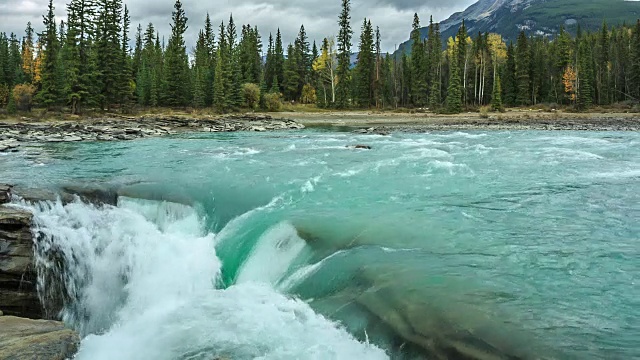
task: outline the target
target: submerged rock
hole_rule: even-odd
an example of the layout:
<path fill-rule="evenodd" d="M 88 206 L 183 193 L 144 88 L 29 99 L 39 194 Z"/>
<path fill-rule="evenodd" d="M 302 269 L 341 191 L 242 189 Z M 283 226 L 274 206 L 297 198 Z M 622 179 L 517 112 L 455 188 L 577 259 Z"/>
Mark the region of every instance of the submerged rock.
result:
<path fill-rule="evenodd" d="M 355 149 L 360 149 L 371 150 L 372 148 L 372 147 L 368 145 L 358 144 L 357 145 L 349 146 L 346 147 L 351 147 Z"/>
<path fill-rule="evenodd" d="M 79 345 L 80 339 L 77 333 L 70 329 L 65 328 L 63 323 L 55 321 L 25 319 L 11 316 L 0 316 L 0 359 L 25 360 L 62 360 L 72 358 L 77 351 Z"/>

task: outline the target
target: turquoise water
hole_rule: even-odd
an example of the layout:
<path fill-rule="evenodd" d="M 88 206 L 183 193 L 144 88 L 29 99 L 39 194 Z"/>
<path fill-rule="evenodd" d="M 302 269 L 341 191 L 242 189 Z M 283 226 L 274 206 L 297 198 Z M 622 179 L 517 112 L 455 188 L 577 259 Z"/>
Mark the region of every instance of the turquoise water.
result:
<path fill-rule="evenodd" d="M 434 340 L 440 350 L 454 343 L 530 358 L 621 359 L 640 358 L 640 137 L 637 133 L 577 132 L 445 132 L 372 136 L 321 130 L 276 133 L 192 134 L 127 142 L 41 145 L 19 153 L 0 156 L 1 180 L 36 187 L 55 187 L 67 184 L 94 184 L 116 188 L 130 200 L 127 210 L 144 215 L 165 232 L 157 213 L 175 214 L 175 210 L 153 208 L 151 217 L 143 199 L 185 204 L 194 211 L 196 220 L 179 225 L 193 228 L 198 238 L 213 245 L 193 249 L 219 259 L 220 267 L 207 275 L 221 292 L 217 296 L 258 284 L 276 293 L 306 302 L 314 312 L 333 321 L 331 326 L 346 329 L 358 344 L 371 344 L 396 358 L 419 358 Z M 179 258 L 178 263 L 192 261 L 189 250 L 162 255 Z M 296 334 L 287 334 L 280 346 L 285 348 L 297 340 Z M 111 307 L 126 308 L 126 290 Z M 258 346 L 255 354 L 233 353 L 238 358 L 253 358 L 264 349 Z M 356 150 L 345 146 L 359 144 L 371 145 L 373 150 Z M 288 353 L 266 358 L 301 358 Z M 114 320 L 103 320 L 101 331 L 109 328 Z M 250 326 L 254 313 L 242 317 Z M 320 351 L 317 358 L 334 358 Z M 229 312 L 239 310 L 226 303 Z"/>

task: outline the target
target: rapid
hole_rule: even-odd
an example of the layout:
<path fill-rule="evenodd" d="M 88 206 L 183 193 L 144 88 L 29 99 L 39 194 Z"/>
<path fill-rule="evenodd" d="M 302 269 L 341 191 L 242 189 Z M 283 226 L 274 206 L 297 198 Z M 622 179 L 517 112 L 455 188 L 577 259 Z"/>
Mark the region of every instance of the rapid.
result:
<path fill-rule="evenodd" d="M 86 184 L 119 192 L 117 206 L 74 202 L 14 203 L 34 212 L 39 295 L 45 303 L 64 303 L 60 317 L 83 336 L 77 359 L 518 359 L 626 359 L 640 357 L 640 262 L 640 134 L 603 132 L 438 132 L 423 134 L 362 135 L 319 129 L 289 132 L 174 135 L 170 137 L 111 143 L 40 144 L 17 154 L 0 155 L 0 172 L 4 180 L 27 187 L 56 189 L 68 185 Z M 347 147 L 355 144 L 369 144 L 371 151 Z"/>

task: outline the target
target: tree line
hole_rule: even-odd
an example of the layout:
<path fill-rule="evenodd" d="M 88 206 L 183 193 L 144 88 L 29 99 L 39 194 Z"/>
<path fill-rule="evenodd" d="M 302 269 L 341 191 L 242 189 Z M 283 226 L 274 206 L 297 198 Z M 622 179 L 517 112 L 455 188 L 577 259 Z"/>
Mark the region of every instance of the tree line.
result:
<path fill-rule="evenodd" d="M 640 98 L 640 20 L 633 26 L 608 27 L 605 22 L 598 32 L 578 31 L 574 38 L 562 26 L 554 37 L 528 35 L 522 31 L 515 43 L 506 43 L 500 35 L 492 33 L 469 34 L 463 21 L 456 36 L 442 41 L 439 24 L 429 21 L 427 38 L 420 37 L 420 18 L 414 14 L 410 53 L 392 54 L 381 52 L 381 31 L 366 18 L 361 24 L 359 44 L 354 48 L 350 0 L 343 0 L 338 20 L 338 36 L 324 38 L 320 44 L 310 43 L 303 24 L 294 42 L 285 46 L 280 31 L 269 35 L 264 56 L 262 39 L 257 27 L 247 24 L 238 29 L 232 16 L 215 29 L 208 14 L 193 49 L 188 49 L 184 37 L 189 22 L 180 0 L 175 2 L 168 42 L 159 34 L 152 23 L 134 29 L 134 47 L 130 48 L 131 21 L 128 9 L 121 0 L 72 0 L 66 5 L 67 21 L 57 23 L 52 0 L 43 19 L 44 30 L 36 35 L 31 23 L 27 24 L 24 36 L 19 40 L 15 34 L 0 33 L 0 105 L 10 112 L 29 110 L 34 105 L 51 110 L 67 109 L 74 115 L 90 110 L 127 112 L 137 107 L 175 107 L 212 108 L 220 112 L 254 109 L 279 110 L 283 101 L 317 105 L 323 108 L 427 108 L 433 111 L 456 113 L 483 105 L 500 111 L 506 106 L 527 106 L 545 103 L 582 109 L 626 101 L 637 102 Z M 353 50 L 358 56 L 352 61 Z"/>

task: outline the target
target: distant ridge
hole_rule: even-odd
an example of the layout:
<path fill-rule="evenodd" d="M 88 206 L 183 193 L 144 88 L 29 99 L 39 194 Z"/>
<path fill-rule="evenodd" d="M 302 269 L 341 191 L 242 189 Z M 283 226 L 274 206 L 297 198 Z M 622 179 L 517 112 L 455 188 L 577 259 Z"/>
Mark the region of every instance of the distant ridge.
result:
<path fill-rule="evenodd" d="M 612 0 L 480 0 L 463 11 L 452 14 L 449 18 L 439 23 L 443 39 L 454 36 L 463 20 L 468 28 L 468 33 L 473 37 L 479 32 L 492 32 L 500 34 L 507 40 L 515 40 L 520 31 L 541 36 L 552 36 L 557 33 L 562 25 L 570 32 L 574 34 L 579 25 L 582 29 L 592 31 L 598 29 L 605 20 L 610 25 L 633 24 L 640 16 L 640 1 Z M 421 35 L 426 38 L 428 30 L 428 16 L 424 14 L 421 18 L 422 22 Z M 398 51 L 409 51 L 411 41 L 407 40 L 399 46 Z"/>

